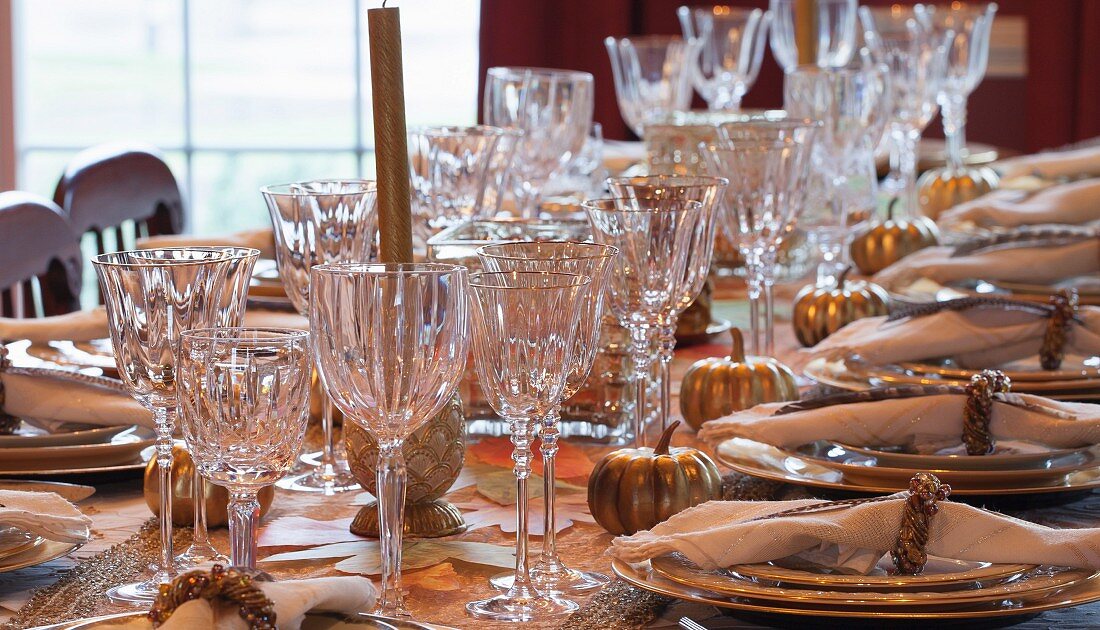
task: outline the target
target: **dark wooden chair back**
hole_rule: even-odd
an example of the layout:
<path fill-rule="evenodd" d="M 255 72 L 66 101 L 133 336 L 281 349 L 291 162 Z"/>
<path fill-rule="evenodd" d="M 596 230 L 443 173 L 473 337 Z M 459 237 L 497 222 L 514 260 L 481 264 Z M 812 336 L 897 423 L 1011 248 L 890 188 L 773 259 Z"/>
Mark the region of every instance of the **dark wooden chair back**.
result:
<path fill-rule="evenodd" d="M 0 193 L 0 317 L 37 317 L 68 313 L 80 308 L 79 298 L 82 280 L 82 258 L 79 241 L 61 208 L 47 199 L 25 192 L 12 191 Z"/>

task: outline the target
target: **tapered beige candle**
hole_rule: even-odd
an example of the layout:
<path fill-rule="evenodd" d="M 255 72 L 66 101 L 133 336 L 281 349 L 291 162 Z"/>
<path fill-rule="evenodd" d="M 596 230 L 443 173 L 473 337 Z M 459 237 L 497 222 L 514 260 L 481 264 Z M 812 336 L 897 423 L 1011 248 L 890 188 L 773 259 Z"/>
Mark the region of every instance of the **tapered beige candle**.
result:
<path fill-rule="evenodd" d="M 386 8 L 383 2 L 383 8 L 367 10 L 377 173 L 377 202 L 381 261 L 390 263 L 412 262 L 411 211 L 409 185 L 409 171 L 405 114 L 399 8 Z"/>

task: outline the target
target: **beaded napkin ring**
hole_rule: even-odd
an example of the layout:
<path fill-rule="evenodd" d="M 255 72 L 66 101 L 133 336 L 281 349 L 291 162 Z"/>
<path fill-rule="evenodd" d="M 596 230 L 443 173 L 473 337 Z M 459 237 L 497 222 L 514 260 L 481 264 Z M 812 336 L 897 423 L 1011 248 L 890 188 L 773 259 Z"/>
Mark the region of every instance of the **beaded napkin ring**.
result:
<path fill-rule="evenodd" d="M 178 606 L 195 599 L 205 599 L 213 603 L 222 601 L 238 606 L 240 616 L 248 625 L 251 630 L 273 630 L 277 627 L 274 603 L 254 584 L 252 576 L 233 568 L 228 569 L 216 563 L 209 571 L 192 571 L 179 575 L 170 583 L 160 585 L 158 595 L 148 616 L 155 628 L 168 621 Z"/>
<path fill-rule="evenodd" d="M 927 559 L 926 547 L 929 536 L 929 521 L 939 510 L 937 502 L 946 500 L 951 492 L 950 486 L 942 483 L 932 473 L 918 473 L 911 479 L 909 490 L 910 494 L 905 503 L 905 510 L 895 546 L 890 554 L 899 575 L 919 575 L 924 569 Z"/>
<path fill-rule="evenodd" d="M 963 429 L 962 438 L 969 456 L 987 455 L 995 450 L 995 441 L 989 429 L 994 398 L 996 394 L 1009 392 L 1012 382 L 1003 372 L 996 370 L 984 370 L 972 376 L 970 383 L 966 386 L 967 398 L 964 407 Z"/>
<path fill-rule="evenodd" d="M 1076 318 L 1078 303 L 1078 294 L 1074 291 L 1065 289 L 1050 297 L 1050 305 L 1053 309 L 1048 322 L 1040 352 L 1040 362 L 1043 369 L 1048 370 L 1055 370 L 1059 368 L 1064 357 L 1064 350 L 1068 330 L 1070 325 Z"/>

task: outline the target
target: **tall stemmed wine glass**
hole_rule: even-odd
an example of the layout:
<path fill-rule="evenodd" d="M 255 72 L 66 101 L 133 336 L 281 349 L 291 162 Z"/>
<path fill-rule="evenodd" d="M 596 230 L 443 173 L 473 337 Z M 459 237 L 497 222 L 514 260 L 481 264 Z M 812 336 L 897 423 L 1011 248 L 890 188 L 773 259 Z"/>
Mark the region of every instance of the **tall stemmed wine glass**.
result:
<path fill-rule="evenodd" d="M 583 304 L 588 298 L 589 276 L 527 271 L 508 272 L 480 272 L 472 275 L 470 281 L 473 352 L 479 381 L 491 407 L 509 422 L 517 483 L 516 565 L 512 586 L 501 595 L 468 603 L 466 609 L 471 616 L 498 621 L 527 621 L 574 612 L 579 606 L 550 592 L 539 592 L 531 582 L 528 555 L 528 501 L 527 482 L 530 474 L 531 442 L 535 425 L 559 404 L 576 347 L 575 341 Z"/>
<path fill-rule="evenodd" d="M 772 18 L 770 44 L 773 55 L 784 72 L 789 72 L 801 64 L 810 64 L 822 67 L 845 67 L 851 62 L 856 51 L 857 39 L 857 0 L 818 0 L 804 4 L 797 0 L 770 0 L 770 11 Z M 812 15 L 799 15 L 797 9 L 800 4 L 812 8 Z M 797 26 L 801 23 L 811 27 L 804 31 Z"/>
<path fill-rule="evenodd" d="M 292 468 L 302 444 L 308 420 L 312 367 L 312 356 L 308 331 L 268 328 L 207 328 L 189 330 L 181 334 L 177 365 L 178 396 L 182 433 L 197 467 L 204 477 L 229 489 L 230 501 L 228 508 L 232 567 L 251 572 L 256 572 L 256 528 L 260 512 L 258 491 L 278 480 Z"/>
<path fill-rule="evenodd" d="M 172 496 L 170 480 L 174 423 L 176 412 L 176 382 L 175 359 L 180 334 L 184 329 L 238 322 L 244 310 L 245 291 L 241 290 L 237 280 L 243 276 L 245 285 L 260 251 L 254 249 L 227 247 L 198 247 L 127 251 L 99 255 L 93 259 L 105 305 L 115 359 L 120 377 L 135 399 L 153 412 L 157 437 L 156 447 L 160 489 L 160 558 L 152 576 L 144 582 L 121 585 L 106 592 L 113 601 L 146 605 L 157 596 L 159 584 L 170 580 L 175 572 L 172 550 Z"/>
<path fill-rule="evenodd" d="M 674 317 L 683 296 L 691 243 L 705 217 L 702 202 L 689 200 L 610 198 L 585 201 L 583 205 L 592 226 L 594 241 L 616 247 L 620 253 L 614 261 L 607 288 L 607 295 L 612 312 L 631 334 L 631 376 L 635 392 L 633 415 L 634 444 L 644 446 L 646 403 L 653 358 L 651 353 L 656 336 L 662 328 L 675 325 Z M 667 402 L 662 400 L 660 408 L 667 408 Z"/>
<path fill-rule="evenodd" d="M 543 188 L 553 173 L 571 163 L 584 146 L 592 122 L 594 103 L 593 76 L 585 72 L 539 68 L 509 67 L 494 67 L 487 71 L 483 109 L 486 124 L 522 132 L 515 140 L 511 171 L 512 191 L 516 200 L 517 212 L 522 217 L 535 218 Z"/>
<path fill-rule="evenodd" d="M 747 9 L 724 6 L 693 7 L 681 6 L 677 12 L 685 39 L 699 41 L 694 59 L 689 60 L 694 87 L 707 103 L 710 111 L 738 111 L 743 97 L 756 81 L 762 60 L 772 13 L 757 9 Z"/>
<path fill-rule="evenodd" d="M 675 334 L 679 315 L 693 303 L 705 284 L 710 270 L 717 220 L 716 205 L 728 183 L 725 178 L 698 176 L 658 176 L 608 178 L 607 184 L 611 194 L 624 210 L 633 207 L 640 202 L 654 207 L 679 208 L 687 202 L 698 202 L 702 204 L 702 217 L 697 223 L 687 250 L 685 272 L 676 289 L 674 305 L 669 317 L 662 321 L 657 334 L 659 355 L 660 405 L 658 416 L 662 430 L 667 427 L 670 418 L 671 380 L 670 368 L 676 344 Z"/>
<path fill-rule="evenodd" d="M 297 311 L 306 317 L 309 313 L 311 269 L 314 265 L 341 262 L 369 262 L 371 248 L 376 232 L 376 183 L 368 180 L 318 180 L 262 187 L 261 192 L 267 204 L 274 229 L 278 271 L 286 292 Z M 310 473 L 283 479 L 279 487 L 300 491 L 322 492 L 327 495 L 360 488 L 346 463 L 337 459 L 332 403 L 325 399 L 321 405 L 323 412 L 323 446 L 320 465 Z"/>
<path fill-rule="evenodd" d="M 616 248 L 595 243 L 542 241 L 538 242 L 517 242 L 483 246 L 477 252 L 485 270 L 491 272 L 540 272 L 577 274 L 591 279 L 582 299 L 572 358 L 567 368 L 566 383 L 560 398 L 542 419 L 539 432 L 543 462 L 545 526 L 542 556 L 530 571 L 531 582 L 538 591 L 582 594 L 609 583 L 609 578 L 601 573 L 579 571 L 565 566 L 557 552 L 555 503 L 556 499 L 555 466 L 562 402 L 576 394 L 587 379 L 598 349 L 604 301 L 604 288 L 612 261 L 618 253 Z M 509 589 L 514 581 L 513 573 L 493 577 L 491 582 L 499 588 Z"/>
<path fill-rule="evenodd" d="M 685 40 L 678 37 L 652 35 L 617 39 L 609 36 L 605 41 L 612 67 L 617 99 L 622 117 L 635 134 L 642 137 L 646 124 L 663 120 L 670 113 L 689 109 L 692 95 L 690 60 L 695 56 L 695 51 L 703 44 L 699 39 Z"/>
<path fill-rule="evenodd" d="M 315 358 L 325 388 L 348 420 L 364 428 L 379 445 L 377 477 L 380 542 L 382 557 L 382 590 L 376 612 L 391 616 L 410 616 L 404 604 L 400 577 L 406 480 L 403 445 L 408 435 L 440 412 L 455 393 L 465 365 L 469 341 L 466 267 L 434 263 L 378 264 L 345 263 L 313 266 L 310 318 Z"/>

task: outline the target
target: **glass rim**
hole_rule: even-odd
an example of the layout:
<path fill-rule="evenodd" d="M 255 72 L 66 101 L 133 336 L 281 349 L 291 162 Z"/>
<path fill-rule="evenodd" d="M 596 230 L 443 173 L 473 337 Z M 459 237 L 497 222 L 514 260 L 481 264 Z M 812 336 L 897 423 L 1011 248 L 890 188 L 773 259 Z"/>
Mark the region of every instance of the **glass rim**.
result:
<path fill-rule="evenodd" d="M 507 131 L 505 128 L 489 125 L 431 125 L 425 126 L 410 127 L 407 131 L 408 135 L 421 135 L 429 137 L 438 137 L 445 138 L 458 137 L 464 135 L 474 135 L 490 137 L 500 137 L 506 135 Z"/>
<path fill-rule="evenodd" d="M 171 266 L 185 266 L 198 265 L 235 260 L 242 260 L 252 257 L 258 258 L 261 253 L 259 249 L 239 246 L 179 246 L 124 250 L 94 255 L 90 260 L 92 264 L 96 266 L 126 268 L 151 268 Z M 110 258 L 153 251 L 189 251 L 220 252 L 224 255 L 218 258 L 196 259 L 150 259 L 146 262 L 137 261 L 125 262 L 115 261 Z"/>
<path fill-rule="evenodd" d="M 443 276 L 455 273 L 468 271 L 467 266 L 448 263 L 428 262 L 395 263 L 375 262 L 340 262 L 314 265 L 310 268 L 311 274 L 315 273 L 327 275 L 394 276 L 428 275 Z"/>
<path fill-rule="evenodd" d="M 619 253 L 619 249 L 615 246 L 585 241 L 565 240 L 554 240 L 550 241 L 513 241 L 489 244 L 478 247 L 475 251 L 478 256 L 498 260 L 542 261 L 559 259 L 564 260 L 581 260 L 604 259 L 612 258 Z M 549 244 L 563 244 L 578 245 L 584 247 L 590 247 L 595 251 L 590 254 L 582 254 L 563 257 L 542 259 L 525 257 L 500 253 L 489 253 L 485 251 L 493 248 L 532 245 L 546 245 Z"/>
<path fill-rule="evenodd" d="M 661 181 L 689 181 L 694 180 L 694 183 L 668 184 L 671 186 L 683 186 L 716 184 L 729 186 L 729 179 L 724 177 L 705 175 L 687 175 L 657 174 L 655 175 L 621 176 L 607 177 L 604 182 L 620 185 L 629 185 L 632 183 L 645 183 L 648 181 L 660 182 Z"/>
<path fill-rule="evenodd" d="M 710 14 L 716 17 L 735 16 L 741 16 L 755 12 L 759 12 L 762 16 L 767 10 L 756 7 L 752 7 L 732 6 L 727 4 L 725 5 L 696 5 L 692 6 L 684 5 L 679 9 L 685 9 L 689 11 L 694 15 L 697 11 L 702 11 Z M 724 9 L 721 13 L 714 10 L 720 7 Z"/>
<path fill-rule="evenodd" d="M 582 209 L 601 212 L 638 213 L 649 213 L 653 214 L 666 213 L 680 213 L 703 208 L 703 203 L 697 200 L 685 200 L 685 207 L 671 208 L 627 208 L 615 206 L 614 201 L 636 202 L 640 200 L 628 197 L 604 197 L 602 198 L 586 199 L 581 203 Z M 614 207 L 605 207 L 597 204 L 609 204 Z"/>
<path fill-rule="evenodd" d="M 591 83 L 595 81 L 592 74 L 584 71 L 545 67 L 509 66 L 495 66 L 487 69 L 486 76 L 495 78 L 508 79 L 523 78 L 527 76 L 534 76 L 545 79 L 554 78 L 567 78 Z"/>
<path fill-rule="evenodd" d="M 291 341 L 307 340 L 311 335 L 310 331 L 296 328 L 255 326 L 240 326 L 236 327 L 208 327 L 185 330 L 180 333 L 181 339 L 185 337 L 198 340 L 238 342 Z M 248 337 L 245 333 L 262 333 L 273 333 L 278 336 L 268 338 Z M 222 335 L 217 333 L 232 333 L 227 335 Z"/>
<path fill-rule="evenodd" d="M 345 179 L 337 178 L 331 179 L 317 179 L 266 185 L 259 188 L 261 194 L 276 197 L 329 197 L 359 194 L 373 191 L 377 192 L 377 180 L 350 178 Z M 277 189 L 288 189 L 293 186 L 299 186 L 318 183 L 347 184 L 360 184 L 363 189 L 341 192 L 311 192 L 284 190 Z"/>
<path fill-rule="evenodd" d="M 588 286 L 592 279 L 590 275 L 561 272 L 527 271 L 515 271 L 499 272 L 479 271 L 471 274 L 469 282 L 470 286 L 479 288 L 505 290 L 559 289 Z M 562 282 L 561 284 L 549 286 L 537 287 L 513 286 L 497 286 L 478 282 L 483 277 L 503 277 L 505 276 L 531 276 L 552 277 Z M 563 281 L 569 279 L 568 283 Z"/>
<path fill-rule="evenodd" d="M 690 41 L 678 35 L 658 34 L 645 34 L 643 35 L 629 35 L 620 37 L 608 36 L 604 39 L 605 45 L 611 43 L 616 45 L 620 45 L 624 42 L 628 42 L 632 45 L 638 43 L 650 45 L 659 43 L 686 42 Z"/>

